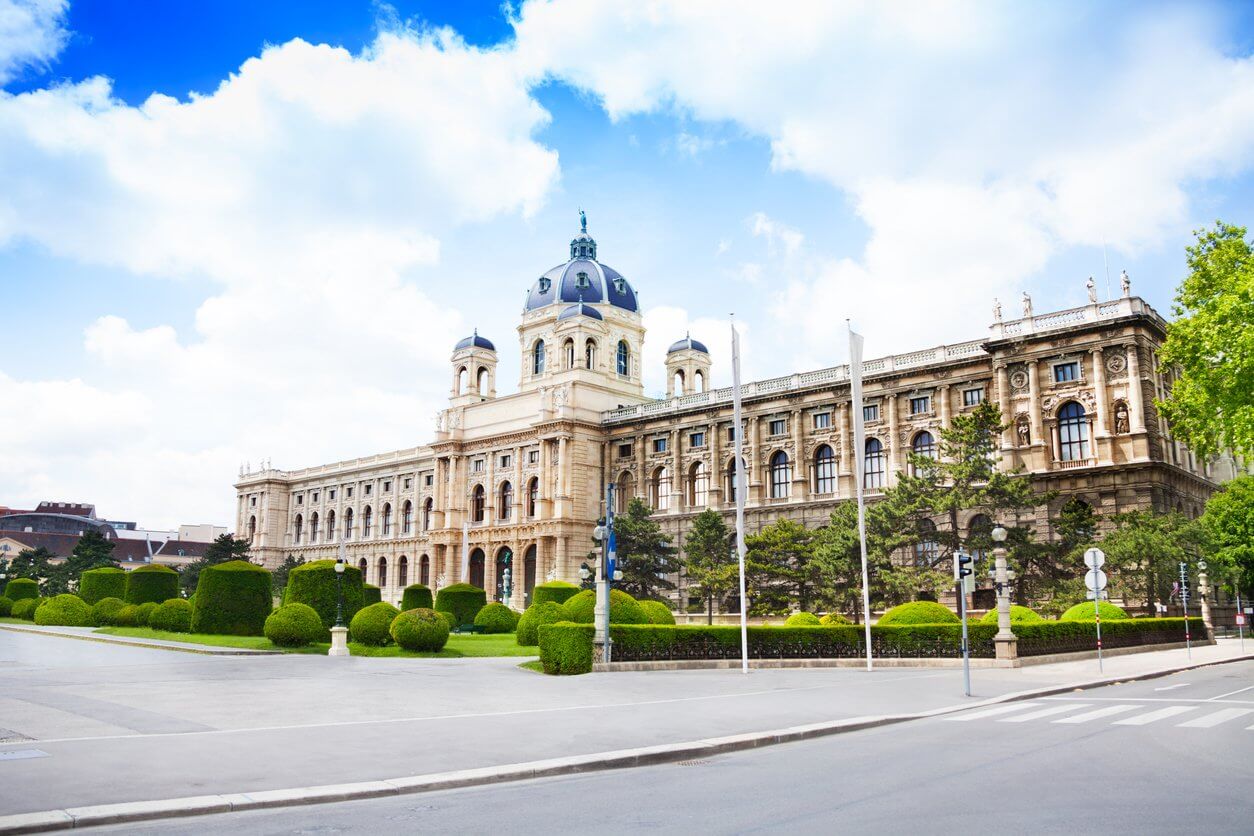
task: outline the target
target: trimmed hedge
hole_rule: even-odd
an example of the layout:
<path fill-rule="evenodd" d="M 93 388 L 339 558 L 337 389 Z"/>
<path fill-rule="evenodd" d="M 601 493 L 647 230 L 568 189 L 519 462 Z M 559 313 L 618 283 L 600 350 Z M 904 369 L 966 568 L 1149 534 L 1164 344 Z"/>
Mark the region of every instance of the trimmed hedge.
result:
<path fill-rule="evenodd" d="M 206 567 L 200 572 L 193 610 L 192 631 L 196 633 L 227 635 L 263 635 L 265 622 L 271 611 L 273 598 L 271 572 L 246 560 L 236 560 Z"/>
<path fill-rule="evenodd" d="M 1073 605 L 1060 616 L 1059 621 L 1096 621 L 1096 615 L 1093 601 L 1086 601 Z M 1103 622 L 1128 619 L 1128 615 L 1122 608 L 1105 601 L 1100 601 L 1097 608 Z"/>
<path fill-rule="evenodd" d="M 375 585 L 367 583 L 363 585 L 363 607 L 382 602 L 381 593 L 381 588 Z"/>
<path fill-rule="evenodd" d="M 391 623 L 401 611 L 392 605 L 384 602 L 378 602 L 364 607 L 355 614 L 349 626 L 351 641 L 374 646 L 383 646 L 391 642 L 390 629 Z"/>
<path fill-rule="evenodd" d="M 819 626 L 821 622 L 818 616 L 808 612 L 799 612 L 791 615 L 787 618 L 784 624 L 785 627 L 802 626 Z"/>
<path fill-rule="evenodd" d="M 847 625 L 852 623 L 846 617 L 839 613 L 828 613 L 819 619 L 820 624 L 826 626 Z"/>
<path fill-rule="evenodd" d="M 92 609 L 94 623 L 98 626 L 114 626 L 118 624 L 118 617 L 120 612 L 126 605 L 122 599 L 114 597 L 109 597 L 96 602 Z"/>
<path fill-rule="evenodd" d="M 1014 624 L 1013 630 L 1018 640 L 1018 652 L 1020 656 L 1033 656 L 1072 651 L 1087 651 L 1095 649 L 1097 624 L 1094 620 L 1062 620 Z M 1101 627 L 1103 648 L 1130 647 L 1169 643 L 1180 644 L 1185 641 L 1185 618 L 1116 619 L 1109 621 L 1103 616 Z M 1197 617 L 1189 617 L 1188 622 L 1192 642 L 1208 642 L 1210 637 L 1203 621 Z"/>
<path fill-rule="evenodd" d="M 908 625 L 961 623 L 959 617 L 950 609 L 936 602 L 924 601 L 914 601 L 891 608 L 876 623 L 883 626 L 903 626 Z"/>
<path fill-rule="evenodd" d="M 637 601 L 631 595 L 616 589 L 610 589 L 610 624 L 649 624 L 649 620 Z M 595 590 L 584 590 L 568 599 L 563 605 L 563 616 L 565 620 L 575 623 L 589 624 L 594 623 L 596 599 Z"/>
<path fill-rule="evenodd" d="M 85 571 L 81 574 L 78 586 L 78 594 L 88 605 L 93 605 L 106 598 L 116 598 L 121 599 L 125 596 L 127 573 L 122 569 L 115 567 L 101 567 Z"/>
<path fill-rule="evenodd" d="M 136 606 L 136 613 L 135 618 L 136 626 L 149 626 L 148 622 L 152 614 L 160 604 L 153 602 L 146 602 Z"/>
<path fill-rule="evenodd" d="M 35 599 L 39 598 L 38 582 L 33 579 L 27 578 L 16 578 L 7 582 L 3 596 L 15 602 L 24 599 Z"/>
<path fill-rule="evenodd" d="M 636 602 L 641 609 L 649 623 L 660 625 L 673 625 L 676 623 L 673 615 L 667 605 L 661 602 L 653 600 L 640 600 Z"/>
<path fill-rule="evenodd" d="M 39 605 L 34 614 L 35 624 L 50 626 L 93 626 L 91 607 L 78 596 L 70 594 L 62 594 L 45 600 Z"/>
<path fill-rule="evenodd" d="M 488 634 L 501 634 L 514 632 L 518 621 L 518 614 L 505 605 L 497 602 L 486 604 L 476 615 L 473 623 L 481 628 L 481 632 Z"/>
<path fill-rule="evenodd" d="M 451 631 L 457 630 L 460 626 L 460 624 L 457 618 L 453 613 L 444 611 L 437 611 L 439 615 L 443 618 Z"/>
<path fill-rule="evenodd" d="M 12 606 L 14 602 L 10 599 L 6 597 L 0 596 L 0 617 L 10 617 Z"/>
<path fill-rule="evenodd" d="M 179 575 L 175 570 L 161 564 L 147 564 L 131 571 L 127 574 L 124 600 L 129 604 L 140 604 L 148 602 L 161 603 L 169 599 L 178 597 Z"/>
<path fill-rule="evenodd" d="M 430 588 L 422 584 L 412 584 L 403 590 L 401 610 L 405 611 L 419 608 L 434 609 L 434 601 Z"/>
<path fill-rule="evenodd" d="M 141 626 L 138 622 L 138 617 L 139 605 L 133 604 L 127 604 L 118 612 L 115 622 L 117 626 Z"/>
<path fill-rule="evenodd" d="M 464 583 L 457 583 L 439 589 L 435 598 L 435 610 L 452 613 L 457 619 L 456 626 L 472 624 L 476 615 L 487 603 L 486 590 Z"/>
<path fill-rule="evenodd" d="M 305 604 L 297 603 L 289 603 L 280 607 L 268 616 L 264 625 L 264 634 L 273 644 L 284 647 L 303 647 L 320 640 L 327 631 L 317 611 Z"/>
<path fill-rule="evenodd" d="M 312 607 L 318 614 L 326 630 L 335 624 L 337 603 L 337 584 L 334 560 L 328 559 L 301 564 L 290 571 L 284 600 L 285 604 L 301 603 Z M 350 623 L 352 618 L 363 605 L 363 585 L 360 569 L 346 564 L 342 577 L 343 591 L 343 616 L 346 623 Z"/>
<path fill-rule="evenodd" d="M 541 666 L 544 672 L 551 675 L 572 675 L 590 672 L 592 668 L 594 627 L 563 621 L 558 623 L 541 625 L 538 630 Z"/>
<path fill-rule="evenodd" d="M 555 623 L 563 620 L 562 606 L 552 601 L 545 601 L 531 606 L 522 615 L 516 627 L 516 641 L 519 646 L 533 646 L 538 644 L 538 630 L 541 625 Z"/>
<path fill-rule="evenodd" d="M 581 587 L 564 581 L 554 580 L 535 586 L 532 593 L 532 603 L 537 604 L 550 601 L 560 605 L 581 591 Z"/>
<path fill-rule="evenodd" d="M 23 598 L 15 601 L 11 609 L 11 617 L 33 621 L 35 616 L 36 609 L 44 599 L 38 598 Z"/>
<path fill-rule="evenodd" d="M 396 616 L 390 626 L 390 634 L 399 646 L 408 650 L 422 652 L 437 652 L 443 648 L 447 642 L 449 633 L 448 621 L 436 611 L 424 607 L 403 612 Z"/>
<path fill-rule="evenodd" d="M 1044 618 L 1031 609 L 1020 605 L 1010 604 L 1010 619 L 1012 624 L 1044 622 Z M 980 618 L 978 623 L 985 624 L 997 624 L 998 618 L 998 611 L 994 608 Z"/>
<path fill-rule="evenodd" d="M 190 633 L 193 615 L 193 606 L 185 599 L 174 598 L 157 605 L 148 618 L 148 626 L 153 629 L 171 632 Z"/>

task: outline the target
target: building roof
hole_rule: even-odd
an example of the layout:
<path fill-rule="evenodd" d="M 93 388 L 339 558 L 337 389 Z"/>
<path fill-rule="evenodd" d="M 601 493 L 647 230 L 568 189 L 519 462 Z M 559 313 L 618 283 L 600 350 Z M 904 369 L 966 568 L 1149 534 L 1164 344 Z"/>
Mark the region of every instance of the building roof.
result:
<path fill-rule="evenodd" d="M 708 348 L 702 343 L 693 339 L 687 334 L 685 338 L 674 343 L 668 348 L 668 354 L 684 350 L 693 350 L 704 353 L 709 354 Z"/>
<path fill-rule="evenodd" d="M 0 531 L 0 538 L 7 538 L 18 542 L 29 549 L 45 548 L 56 557 L 65 558 L 72 553 L 80 538 L 78 534 L 16 531 Z M 172 539 L 162 543 L 153 541 L 152 546 L 155 562 L 161 562 L 165 558 L 197 558 L 203 556 L 210 543 Z M 112 539 L 115 547 L 112 553 L 113 559 L 121 563 L 142 563 L 148 560 L 148 542 L 144 540 Z M 16 554 L 8 554 L 10 559 Z"/>
<path fill-rule="evenodd" d="M 96 518 L 95 508 L 94 504 L 41 501 L 35 510 L 38 513 L 49 513 Z"/>
<path fill-rule="evenodd" d="M 598 320 L 603 320 L 603 316 L 598 310 L 591 306 L 583 303 L 580 303 L 564 309 L 558 317 L 558 321 L 580 316 L 586 316 Z"/>
<path fill-rule="evenodd" d="M 477 328 L 472 335 L 461 340 L 454 346 L 454 351 L 474 347 L 495 351 L 495 347 L 493 343 L 486 338 L 478 335 Z"/>
<path fill-rule="evenodd" d="M 548 270 L 534 283 L 527 296 L 525 312 L 555 304 L 576 304 L 580 303 L 605 304 L 638 313 L 639 306 L 636 292 L 620 273 L 597 260 L 597 242 L 586 233 L 586 221 L 583 230 L 571 242 L 569 260 Z"/>

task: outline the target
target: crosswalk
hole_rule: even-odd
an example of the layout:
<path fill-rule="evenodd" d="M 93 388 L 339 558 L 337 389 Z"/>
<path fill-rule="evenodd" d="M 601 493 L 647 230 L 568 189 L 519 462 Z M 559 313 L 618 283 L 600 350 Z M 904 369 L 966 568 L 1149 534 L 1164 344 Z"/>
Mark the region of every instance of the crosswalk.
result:
<path fill-rule="evenodd" d="M 1253 719 L 1254 708 L 1220 708 L 1212 704 L 1172 705 L 1164 707 L 1133 701 L 1099 705 L 1092 702 L 1073 701 L 1043 702 L 1038 700 L 1004 704 L 969 712 L 963 712 L 942 718 L 946 722 L 975 722 L 984 720 L 1001 723 L 1027 723 L 1038 722 L 1065 725 L 1079 725 L 1105 722 L 1113 726 L 1143 726 L 1159 724 L 1188 729 L 1210 729 L 1235 721 Z M 1254 731 L 1254 725 L 1248 725 L 1245 730 Z"/>

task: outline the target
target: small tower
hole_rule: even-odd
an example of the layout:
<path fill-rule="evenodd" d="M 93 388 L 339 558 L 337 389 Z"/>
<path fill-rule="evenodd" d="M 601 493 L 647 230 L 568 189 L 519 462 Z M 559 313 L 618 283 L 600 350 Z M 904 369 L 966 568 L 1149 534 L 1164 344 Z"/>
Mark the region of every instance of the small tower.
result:
<path fill-rule="evenodd" d="M 709 378 L 711 363 L 709 352 L 704 344 L 686 335 L 685 338 L 672 344 L 668 350 L 666 359 L 667 381 L 667 398 L 705 392 L 709 391 Z"/>
<path fill-rule="evenodd" d="M 460 341 L 455 345 L 451 359 L 453 376 L 450 397 L 450 403 L 457 406 L 496 398 L 495 381 L 498 358 L 493 342 L 477 334 L 477 328 L 473 335 Z"/>

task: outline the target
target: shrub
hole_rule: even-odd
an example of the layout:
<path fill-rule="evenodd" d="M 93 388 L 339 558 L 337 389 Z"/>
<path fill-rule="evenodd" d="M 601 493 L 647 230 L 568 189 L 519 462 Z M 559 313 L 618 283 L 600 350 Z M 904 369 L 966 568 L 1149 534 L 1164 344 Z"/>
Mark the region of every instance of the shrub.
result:
<path fill-rule="evenodd" d="M 193 607 L 187 600 L 174 598 L 157 605 L 148 618 L 148 626 L 156 630 L 183 633 L 191 632 L 193 613 Z"/>
<path fill-rule="evenodd" d="M 35 612 L 42 599 L 38 598 L 24 598 L 14 601 L 10 614 L 14 618 L 18 618 L 33 621 Z"/>
<path fill-rule="evenodd" d="M 312 607 L 318 614 L 324 627 L 328 629 L 335 624 L 337 604 L 337 584 L 335 568 L 336 561 L 328 559 L 306 563 L 292 569 L 289 574 L 285 600 L 286 604 L 301 603 Z M 347 624 L 351 619 L 363 605 L 363 587 L 360 569 L 346 565 L 342 576 L 343 596 L 343 616 Z"/>
<path fill-rule="evenodd" d="M 1087 601 L 1076 604 L 1064 612 L 1060 617 L 1059 621 L 1096 621 L 1093 601 Z M 1100 601 L 1098 607 L 1102 622 L 1129 619 L 1127 614 L 1122 608 L 1105 601 Z"/>
<path fill-rule="evenodd" d="M 1097 624 L 1093 619 L 1031 622 L 1016 624 L 1014 630 L 1018 639 L 1019 656 L 1035 656 L 1069 651 L 1094 649 L 1096 642 Z M 1109 621 L 1103 618 L 1101 626 L 1103 648 L 1127 647 L 1171 643 L 1183 643 L 1185 639 L 1185 618 L 1116 619 Z M 1208 631 L 1200 618 L 1190 617 L 1188 622 L 1193 642 L 1208 641 Z"/>
<path fill-rule="evenodd" d="M 513 632 L 517 623 L 516 614 L 504 604 L 494 602 L 486 605 L 476 614 L 473 624 L 481 628 L 481 632 L 491 634 L 500 634 Z"/>
<path fill-rule="evenodd" d="M 649 620 L 637 601 L 630 595 L 620 590 L 612 589 L 610 595 L 610 622 L 616 624 L 648 624 Z M 568 599 L 563 605 L 563 616 L 565 620 L 575 623 L 590 624 L 594 622 L 596 598 L 594 590 L 584 590 Z"/>
<path fill-rule="evenodd" d="M 538 629 L 541 665 L 546 674 L 557 675 L 570 675 L 586 673 L 592 670 L 594 628 L 589 625 L 564 621 L 559 623 L 541 625 Z M 665 630 L 665 627 L 655 627 L 654 630 Z"/>
<path fill-rule="evenodd" d="M 563 613 L 562 606 L 552 601 L 546 601 L 534 604 L 523 613 L 516 627 L 516 641 L 519 646 L 533 646 L 538 644 L 538 630 L 541 625 L 555 623 L 563 619 Z"/>
<path fill-rule="evenodd" d="M 829 613 L 819 618 L 819 623 L 824 626 L 847 625 L 851 623 L 846 617 L 839 613 Z"/>
<path fill-rule="evenodd" d="M 444 587 L 438 590 L 435 600 L 435 609 L 441 611 L 452 613 L 456 617 L 458 626 L 472 624 L 476 615 L 487 603 L 485 590 L 468 584 L 460 583 Z"/>
<path fill-rule="evenodd" d="M 7 582 L 3 596 L 15 602 L 22 599 L 35 599 L 39 598 L 39 591 L 37 581 L 27 578 L 16 578 Z"/>
<path fill-rule="evenodd" d="M 559 580 L 554 580 L 535 586 L 532 593 L 532 603 L 537 604 L 550 601 L 560 605 L 582 590 L 579 586 Z"/>
<path fill-rule="evenodd" d="M 1019 605 L 1012 604 L 1010 608 L 1010 619 L 1012 624 L 1025 623 L 1032 623 L 1045 621 L 1042 617 L 1030 608 Z M 985 624 L 997 624 L 998 618 L 998 613 L 996 609 L 993 609 L 980 618 L 978 623 Z"/>
<path fill-rule="evenodd" d="M 114 597 L 109 597 L 99 600 L 92 608 L 93 622 L 98 626 L 113 626 L 118 624 L 118 617 L 120 612 L 126 605 L 122 599 Z"/>
<path fill-rule="evenodd" d="M 390 632 L 391 623 L 401 611 L 390 604 L 383 602 L 378 602 L 361 608 L 353 617 L 349 627 L 351 640 L 362 644 L 378 646 L 386 645 L 391 641 Z"/>
<path fill-rule="evenodd" d="M 34 614 L 35 624 L 51 626 L 93 626 L 91 607 L 75 594 L 61 594 L 49 599 L 45 599 L 37 608 Z"/>
<path fill-rule="evenodd" d="M 317 611 L 303 603 L 290 603 L 282 606 L 268 616 L 264 625 L 264 634 L 273 644 L 284 647 L 299 647 L 306 646 L 321 639 L 327 631 Z"/>
<path fill-rule="evenodd" d="M 117 626 L 138 626 L 138 613 L 139 605 L 131 604 L 126 604 L 122 609 L 118 611 L 115 622 Z"/>
<path fill-rule="evenodd" d="M 381 602 L 381 591 L 380 587 L 367 583 L 363 585 L 363 607 Z"/>
<path fill-rule="evenodd" d="M 0 617 L 10 617 L 12 606 L 14 602 L 10 599 L 6 597 L 0 596 Z"/>
<path fill-rule="evenodd" d="M 78 594 L 88 605 L 93 605 L 105 598 L 115 598 L 122 599 L 125 595 L 127 576 L 126 571 L 116 567 L 102 567 L 82 572 L 78 586 Z"/>
<path fill-rule="evenodd" d="M 946 607 L 936 602 L 924 601 L 916 601 L 899 605 L 889 610 L 878 620 L 877 624 L 884 626 L 903 626 L 908 625 L 961 623 L 957 615 Z"/>
<path fill-rule="evenodd" d="M 399 646 L 407 650 L 423 652 L 437 652 L 444 647 L 448 639 L 449 629 L 447 620 L 434 610 L 423 607 L 403 612 L 396 616 L 390 626 L 390 634 Z"/>
<path fill-rule="evenodd" d="M 817 616 L 808 612 L 799 612 L 791 615 L 785 621 L 784 626 L 788 627 L 799 626 L 818 626 L 822 623 Z"/>
<path fill-rule="evenodd" d="M 668 606 L 662 602 L 651 600 L 641 600 L 636 602 L 647 619 L 647 623 L 663 625 L 671 625 L 675 624 L 675 619 Z"/>
<path fill-rule="evenodd" d="M 448 626 L 450 631 L 455 631 L 460 627 L 460 623 L 457 617 L 453 613 L 444 611 L 438 611 L 438 613 L 445 621 Z"/>
<path fill-rule="evenodd" d="M 272 609 L 272 585 L 271 572 L 246 560 L 235 560 L 205 567 L 200 574 L 193 609 L 192 632 L 223 635 L 263 635 L 265 621 Z"/>
<path fill-rule="evenodd" d="M 419 608 L 434 609 L 434 601 L 430 588 L 421 584 L 407 586 L 403 592 L 401 610 L 405 611 Z"/>
<path fill-rule="evenodd" d="M 178 597 L 179 577 L 178 573 L 169 567 L 158 564 L 147 564 L 131 571 L 127 574 L 124 600 L 129 604 L 140 604 L 148 602 L 160 603 L 172 598 Z"/>
<path fill-rule="evenodd" d="M 154 602 L 147 602 L 137 605 L 135 617 L 136 626 L 149 626 L 148 622 L 152 614 L 159 605 Z"/>

